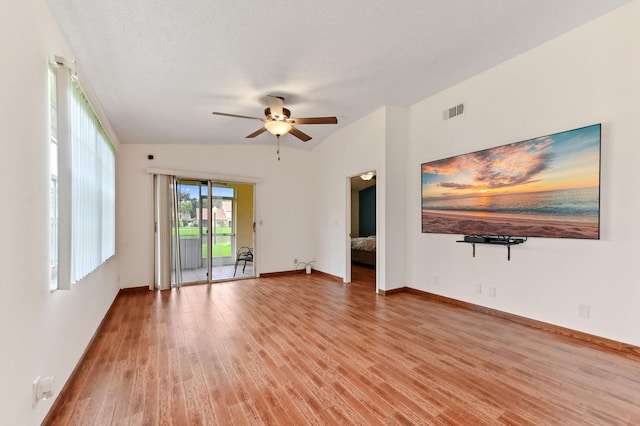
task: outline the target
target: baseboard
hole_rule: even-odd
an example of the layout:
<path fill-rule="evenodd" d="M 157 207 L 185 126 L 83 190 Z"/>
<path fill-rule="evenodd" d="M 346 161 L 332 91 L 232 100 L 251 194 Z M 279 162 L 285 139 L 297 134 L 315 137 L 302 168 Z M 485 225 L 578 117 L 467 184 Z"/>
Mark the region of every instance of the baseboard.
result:
<path fill-rule="evenodd" d="M 407 292 L 409 288 L 405 287 L 400 287 L 402 288 L 398 288 L 389 290 L 384 290 L 380 289 L 378 290 L 378 294 L 383 296 L 387 296 L 404 292 Z"/>
<path fill-rule="evenodd" d="M 533 328 L 556 334 L 574 340 L 578 340 L 587 346 L 615 353 L 626 357 L 640 360 L 640 347 L 575 330 L 528 318 L 487 307 L 466 302 L 408 287 L 381 292 L 382 295 L 389 295 L 406 292 L 420 296 L 437 302 L 451 305 L 500 318 Z"/>
<path fill-rule="evenodd" d="M 311 275 L 317 274 L 316 275 L 322 276 L 323 278 L 331 280 L 340 282 L 344 282 L 343 278 L 338 276 L 334 275 L 318 270 L 313 269 Z"/>
<path fill-rule="evenodd" d="M 132 287 L 122 288 L 120 289 L 120 293 L 126 293 L 144 291 L 148 291 L 150 290 L 149 286 L 140 286 L 136 287 Z"/>
<path fill-rule="evenodd" d="M 304 273 L 304 270 L 288 270 L 286 271 L 271 272 L 265 273 L 260 273 L 259 278 L 270 278 L 275 277 L 286 276 L 296 274 Z"/>
<path fill-rule="evenodd" d="M 342 278 L 313 268 L 311 274 L 306 274 L 304 269 L 299 269 L 297 270 L 281 271 L 277 272 L 261 273 L 259 278 L 268 278 L 284 276 L 295 275 L 304 275 L 308 276 L 319 275 L 326 279 L 343 282 Z"/>

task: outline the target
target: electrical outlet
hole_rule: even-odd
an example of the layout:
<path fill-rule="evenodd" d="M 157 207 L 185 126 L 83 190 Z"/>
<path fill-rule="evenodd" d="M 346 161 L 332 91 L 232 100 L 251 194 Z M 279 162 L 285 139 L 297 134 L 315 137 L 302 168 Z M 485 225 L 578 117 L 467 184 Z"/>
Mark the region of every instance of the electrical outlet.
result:
<path fill-rule="evenodd" d="M 47 377 L 43 377 L 40 381 L 38 388 L 38 399 L 51 399 L 55 392 L 55 376 L 49 376 Z"/>
<path fill-rule="evenodd" d="M 589 318 L 590 316 L 590 306 L 588 305 L 579 305 L 578 312 L 578 316 L 584 318 Z"/>
<path fill-rule="evenodd" d="M 32 386 L 32 408 L 35 408 L 36 404 L 38 400 L 38 388 L 40 381 L 40 377 L 37 377 L 33 383 Z"/>
<path fill-rule="evenodd" d="M 35 407 L 38 401 L 42 399 L 44 400 L 52 398 L 55 392 L 55 376 L 50 376 L 42 378 L 38 376 L 32 384 L 32 407 L 36 408 Z"/>
<path fill-rule="evenodd" d="M 489 287 L 488 290 L 488 295 L 491 297 L 496 297 L 496 288 L 494 287 Z"/>
<path fill-rule="evenodd" d="M 437 275 L 436 274 L 433 278 L 433 283 L 435 286 L 439 286 L 440 282 L 439 276 Z"/>
<path fill-rule="evenodd" d="M 482 294 L 482 285 L 480 284 L 476 284 L 475 288 L 475 292 L 478 294 Z"/>

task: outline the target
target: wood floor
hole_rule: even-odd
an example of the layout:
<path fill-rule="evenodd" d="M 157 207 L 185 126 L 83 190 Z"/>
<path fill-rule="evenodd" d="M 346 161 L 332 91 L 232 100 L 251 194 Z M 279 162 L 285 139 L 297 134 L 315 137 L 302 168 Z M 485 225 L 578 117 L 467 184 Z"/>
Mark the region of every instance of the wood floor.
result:
<path fill-rule="evenodd" d="M 584 346 L 577 341 L 406 293 L 378 297 L 370 280 L 354 272 L 354 283 L 345 285 L 322 274 L 302 274 L 187 287 L 162 293 L 146 291 L 121 293 L 77 371 L 46 422 L 51 425 L 260 425 L 352 424 L 429 425 L 615 425 L 640 424 L 640 361 Z"/>

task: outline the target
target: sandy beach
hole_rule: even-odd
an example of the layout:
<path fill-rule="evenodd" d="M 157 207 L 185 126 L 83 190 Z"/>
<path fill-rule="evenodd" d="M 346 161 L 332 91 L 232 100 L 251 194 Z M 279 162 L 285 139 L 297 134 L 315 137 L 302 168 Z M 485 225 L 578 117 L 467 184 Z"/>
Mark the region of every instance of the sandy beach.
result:
<path fill-rule="evenodd" d="M 595 218 L 587 218 L 536 216 L 497 214 L 489 215 L 485 213 L 438 210 L 422 210 L 422 233 L 435 233 L 473 235 L 494 235 L 532 237 L 591 239 L 599 239 L 599 234 L 598 224 Z"/>

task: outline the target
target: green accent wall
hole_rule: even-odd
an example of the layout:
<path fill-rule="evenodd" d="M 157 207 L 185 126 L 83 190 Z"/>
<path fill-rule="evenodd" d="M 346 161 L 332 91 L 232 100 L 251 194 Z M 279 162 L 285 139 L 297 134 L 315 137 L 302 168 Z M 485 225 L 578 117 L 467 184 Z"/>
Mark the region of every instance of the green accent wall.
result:
<path fill-rule="evenodd" d="M 366 237 L 372 235 L 376 235 L 376 187 L 375 185 L 359 191 L 359 237 Z"/>

